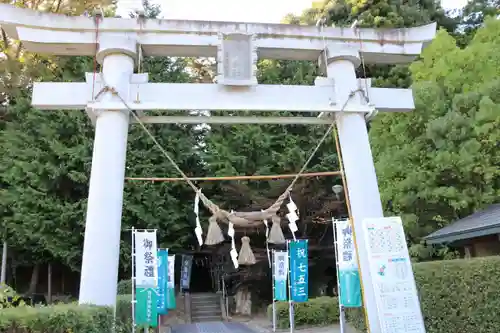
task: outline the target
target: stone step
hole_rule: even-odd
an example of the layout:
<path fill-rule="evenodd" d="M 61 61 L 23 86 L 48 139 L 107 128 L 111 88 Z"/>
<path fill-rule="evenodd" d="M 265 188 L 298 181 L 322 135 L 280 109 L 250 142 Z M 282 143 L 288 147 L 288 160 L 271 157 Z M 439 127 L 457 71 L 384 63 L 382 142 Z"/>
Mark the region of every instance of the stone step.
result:
<path fill-rule="evenodd" d="M 191 313 L 199 313 L 216 312 L 220 312 L 220 305 L 216 305 L 218 306 L 213 306 L 201 307 L 197 307 L 195 308 L 191 307 Z"/>
<path fill-rule="evenodd" d="M 195 294 L 191 294 L 191 318 L 192 322 L 198 323 L 205 322 L 220 322 L 222 319 L 222 312 L 220 306 L 220 295 L 213 293 L 199 293 Z"/>
<path fill-rule="evenodd" d="M 200 323 L 203 322 L 219 322 L 222 320 L 221 316 L 192 316 L 192 322 L 196 322 Z"/>
<path fill-rule="evenodd" d="M 221 314 L 222 311 L 221 311 L 220 307 L 216 307 L 218 308 L 207 308 L 201 309 L 203 308 L 193 309 L 191 310 L 192 315 L 196 315 L 213 314 L 217 314 L 217 315 Z"/>
<path fill-rule="evenodd" d="M 191 303 L 192 307 L 196 307 L 200 306 L 201 307 L 206 306 L 215 305 L 220 303 L 220 299 L 214 299 L 212 300 L 191 300 Z"/>
<path fill-rule="evenodd" d="M 219 299 L 220 297 L 220 296 L 216 294 L 200 295 L 198 296 L 194 294 L 192 294 L 191 297 L 192 300 L 208 300 Z"/>
<path fill-rule="evenodd" d="M 220 300 L 220 298 L 214 298 L 212 299 L 191 299 L 191 304 L 209 304 L 218 303 Z"/>

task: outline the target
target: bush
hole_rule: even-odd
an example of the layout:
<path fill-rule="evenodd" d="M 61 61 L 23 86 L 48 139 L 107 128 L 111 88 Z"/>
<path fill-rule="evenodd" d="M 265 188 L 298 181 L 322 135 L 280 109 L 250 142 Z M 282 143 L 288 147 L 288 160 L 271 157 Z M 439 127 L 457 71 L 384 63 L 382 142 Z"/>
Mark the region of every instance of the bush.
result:
<path fill-rule="evenodd" d="M 24 306 L 13 308 L 2 309 L 0 312 L 0 331 L 8 333 L 12 332 L 21 333 L 29 332 L 32 333 L 44 332 L 63 333 L 67 332 L 78 333 L 94 333 L 111 332 L 113 317 L 113 312 L 110 308 L 91 306 L 82 306 L 75 304 L 62 304 L 53 306 L 41 307 L 34 307 Z"/>
<path fill-rule="evenodd" d="M 500 257 L 493 257 L 430 262 L 414 264 L 414 270 L 415 278 L 420 297 L 421 306 L 427 333 L 498 333 L 500 326 L 500 318 L 498 314 L 500 307 Z M 348 310 L 347 315 L 350 322 L 359 329 L 364 329 L 364 317 L 361 310 Z"/>
<path fill-rule="evenodd" d="M 117 288 L 117 294 L 120 295 L 128 295 L 132 294 L 132 285 L 131 280 L 123 280 L 119 282 Z"/>
<path fill-rule="evenodd" d="M 325 326 L 338 323 L 339 319 L 339 312 L 338 299 L 333 297 L 317 297 L 319 298 L 314 298 L 305 303 L 295 303 L 295 327 L 306 326 Z M 277 328 L 289 328 L 289 306 L 288 302 L 276 302 Z M 272 304 L 268 306 L 268 316 L 272 321 Z"/>
<path fill-rule="evenodd" d="M 13 302 L 19 302 L 19 297 L 13 288 L 5 284 L 0 284 L 0 309 L 11 307 Z"/>
<path fill-rule="evenodd" d="M 131 295 L 119 295 L 117 299 L 116 310 L 116 333 L 127 332 L 125 333 L 131 332 L 132 328 L 132 312 Z"/>
<path fill-rule="evenodd" d="M 11 333 L 43 333 L 47 332 L 56 333 L 101 333 L 112 332 L 113 324 L 113 309 L 106 307 L 80 305 L 74 304 L 61 304 L 41 307 L 19 306 L 21 307 L 2 309 L 0 312 L 0 332 Z M 117 299 L 116 316 L 116 332 L 121 333 L 130 332 L 132 323 L 131 316 L 131 309 L 130 296 L 122 296 Z"/>

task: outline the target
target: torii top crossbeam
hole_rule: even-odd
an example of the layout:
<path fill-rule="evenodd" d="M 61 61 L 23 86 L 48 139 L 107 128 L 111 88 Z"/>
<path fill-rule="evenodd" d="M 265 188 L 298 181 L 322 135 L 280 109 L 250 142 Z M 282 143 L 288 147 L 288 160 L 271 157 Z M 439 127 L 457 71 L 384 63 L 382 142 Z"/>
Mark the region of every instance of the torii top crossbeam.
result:
<path fill-rule="evenodd" d="M 316 61 L 324 47 L 323 36 L 327 43 L 334 42 L 347 43 L 359 49 L 366 63 L 406 63 L 412 61 L 421 51 L 423 44 L 429 42 L 435 36 L 436 23 L 414 28 L 400 29 L 375 29 L 325 28 L 322 34 L 316 26 L 304 26 L 281 24 L 268 24 L 154 19 L 144 20 L 138 19 L 104 18 L 98 27 L 102 34 L 126 33 L 136 35 L 137 41 L 143 48 L 145 55 L 158 56 L 202 57 L 215 57 L 217 53 L 218 37 L 220 33 L 232 33 L 239 32 L 256 36 L 255 44 L 259 58 L 271 59 L 310 60 Z M 25 47 L 30 51 L 60 55 L 94 55 L 96 48 L 96 24 L 92 17 L 80 16 L 74 17 L 33 11 L 28 9 L 18 8 L 5 4 L 0 4 L 0 24 L 12 38 L 22 40 Z"/>
<path fill-rule="evenodd" d="M 129 108 L 137 111 L 160 110 L 238 110 L 271 111 L 281 110 L 311 112 L 340 112 L 342 102 L 336 93 L 335 80 L 316 79 L 315 86 L 257 85 L 256 72 L 256 62 L 258 58 L 319 61 L 324 70 L 322 52 L 327 50 L 331 59 L 341 49 L 340 54 L 356 61 L 362 59 L 367 63 L 408 63 L 420 54 L 423 46 L 434 37 L 436 25 L 432 24 L 415 28 L 395 29 L 322 28 L 296 25 L 144 19 L 100 18 L 82 16 L 74 17 L 33 11 L 0 3 L 0 24 L 11 37 L 22 41 L 27 50 L 38 53 L 61 55 L 82 55 L 95 56 L 101 64 L 107 55 L 115 53 L 127 54 L 137 61 L 139 48 L 144 56 L 216 57 L 218 63 L 217 84 L 198 84 L 148 83 L 148 74 L 132 74 L 122 94 L 128 105 L 115 101 L 96 101 L 95 95 L 106 85 L 102 78 L 88 73 L 85 83 L 34 83 L 32 105 L 41 109 L 86 109 L 90 118 L 95 122 L 95 109 L 122 110 Z M 411 89 L 394 89 L 372 88 L 369 80 L 360 80 L 358 85 L 370 99 L 371 106 L 361 104 L 345 108 L 347 112 L 369 112 L 373 107 L 380 111 L 399 112 L 411 111 L 414 107 Z M 153 116 L 145 117 L 141 115 L 142 121 L 148 123 L 231 123 L 326 124 L 332 120 L 307 117 L 235 117 Z M 178 98 L 178 96 L 196 96 L 196 98 Z"/>

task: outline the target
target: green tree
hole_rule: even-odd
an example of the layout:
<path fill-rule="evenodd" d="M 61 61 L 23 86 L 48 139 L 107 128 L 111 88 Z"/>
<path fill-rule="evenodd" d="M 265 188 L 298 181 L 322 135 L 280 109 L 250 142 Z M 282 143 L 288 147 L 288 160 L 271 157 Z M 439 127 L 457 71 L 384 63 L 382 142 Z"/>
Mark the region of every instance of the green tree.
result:
<path fill-rule="evenodd" d="M 2 188 L 0 192 L 0 209 L 3 213 L 2 222 L 7 233 L 11 253 L 17 261 L 29 264 L 41 264 L 50 261 L 59 261 L 76 271 L 80 269 L 94 130 L 84 112 L 74 111 L 39 111 L 30 106 L 31 90 L 15 88 L 4 92 L 4 106 L 8 116 L 0 133 L 0 169 Z M 123 230 L 133 226 L 159 229 L 160 246 L 175 248 L 191 242 L 192 231 L 189 227 L 188 211 L 194 195 L 182 184 L 127 183 L 124 196 Z M 86 72 L 93 72 L 93 60 L 89 57 L 61 57 L 35 58 L 47 67 L 45 71 L 34 74 L 25 69 L 21 56 L 17 61 L 23 71 L 6 73 L 2 76 L 2 80 L 10 80 L 12 75 L 22 76 L 28 87 L 33 80 L 54 81 L 82 81 Z M 127 176 L 157 175 L 175 175 L 173 169 L 137 125 L 131 125 L 129 137 Z M 198 141 L 198 130 L 191 126 L 159 125 L 151 128 L 152 132 L 165 147 L 171 151 L 183 169 L 198 175 L 199 159 L 194 148 Z M 186 73 L 184 60 L 178 59 L 145 57 L 142 61 L 142 70 L 149 71 L 150 82 L 185 82 L 190 79 Z M 121 263 L 122 274 L 129 267 L 130 247 L 128 233 L 124 232 Z M 146 16 L 158 15 L 159 9 L 146 3 Z M 76 13 L 72 6 L 68 13 Z M 95 4 L 87 6 L 90 11 Z M 29 55 L 23 51 L 21 55 Z"/>
<path fill-rule="evenodd" d="M 422 60 L 412 64 L 416 110 L 410 114 L 389 114 L 381 116 L 373 122 L 371 139 L 383 201 L 387 204 L 388 210 L 404 216 L 405 226 L 410 242 L 414 244 L 411 250 L 416 257 L 425 258 L 434 254 L 418 242 L 423 236 L 486 205 L 500 201 L 500 154 L 498 150 L 500 118 L 498 111 L 500 107 L 499 52 L 500 21 L 492 19 L 487 22 L 485 27 L 479 29 L 475 37 L 465 49 L 457 48 L 455 39 L 444 31 L 440 31 L 434 42 L 423 52 Z"/>
<path fill-rule="evenodd" d="M 87 179 L 84 175 L 88 171 L 90 144 L 86 138 L 90 136 L 88 122 L 80 112 L 41 112 L 30 107 L 30 88 L 33 81 L 37 80 L 60 81 L 82 76 L 84 70 L 91 71 L 90 60 L 85 57 L 78 57 L 70 60 L 60 57 L 50 57 L 33 54 L 25 51 L 22 44 L 9 38 L 2 28 L 0 47 L 0 108 L 0 153 L 1 157 L 0 178 L 0 211 L 3 215 L 1 237 L 8 239 L 9 253 L 13 254 L 16 264 L 35 264 L 29 292 L 34 292 L 37 280 L 39 264 L 52 260 L 58 260 L 74 268 L 79 258 L 78 252 L 73 251 L 74 246 L 81 243 L 80 235 L 71 231 L 80 223 L 83 204 L 80 200 L 86 191 L 81 185 Z M 25 7 L 37 10 L 72 15 L 80 15 L 86 10 L 91 11 L 99 6 L 110 11 L 113 7 L 110 1 L 60 1 L 1 1 L 20 7 Z"/>

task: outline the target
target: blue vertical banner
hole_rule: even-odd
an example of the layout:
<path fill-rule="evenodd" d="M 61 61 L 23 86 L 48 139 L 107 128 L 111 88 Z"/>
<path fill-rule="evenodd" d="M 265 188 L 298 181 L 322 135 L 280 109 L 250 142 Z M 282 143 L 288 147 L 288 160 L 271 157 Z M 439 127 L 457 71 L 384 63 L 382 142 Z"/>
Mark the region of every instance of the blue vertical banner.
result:
<path fill-rule="evenodd" d="M 192 267 L 193 256 L 191 255 L 182 255 L 181 268 L 181 275 L 180 282 L 181 288 L 185 290 L 189 290 L 190 288 L 191 273 Z"/>
<path fill-rule="evenodd" d="M 358 266 L 352 226 L 348 220 L 346 221 L 334 221 L 335 225 L 337 248 L 337 260 L 339 288 L 339 300 L 341 305 L 345 307 L 362 307 L 361 285 Z"/>
<path fill-rule="evenodd" d="M 287 301 L 287 287 L 288 265 L 288 252 L 284 251 L 273 251 L 274 273 L 274 300 L 279 301 Z"/>
<path fill-rule="evenodd" d="M 290 268 L 291 299 L 294 302 L 308 302 L 308 240 L 298 240 L 289 242 Z"/>
<path fill-rule="evenodd" d="M 168 274 L 167 276 L 168 264 L 168 249 L 159 249 L 157 252 L 158 274 L 158 278 L 157 295 L 158 295 L 157 302 L 157 311 L 159 315 L 163 315 L 168 313 L 167 304 L 167 280 Z"/>

